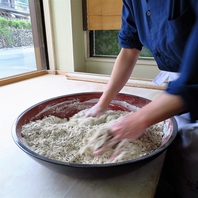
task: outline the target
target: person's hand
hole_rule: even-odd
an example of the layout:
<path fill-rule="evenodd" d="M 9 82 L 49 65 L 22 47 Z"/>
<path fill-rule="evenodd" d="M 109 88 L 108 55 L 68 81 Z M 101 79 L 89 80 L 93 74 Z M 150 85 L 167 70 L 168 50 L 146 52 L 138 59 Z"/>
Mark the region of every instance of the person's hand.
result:
<path fill-rule="evenodd" d="M 126 141 L 127 140 L 132 141 L 138 138 L 143 135 L 143 134 L 146 129 L 139 121 L 135 114 L 128 114 L 117 121 L 117 122 L 105 129 L 100 130 L 93 138 L 90 143 L 94 144 L 94 155 L 98 156 L 103 154 L 106 150 L 107 151 L 111 149 L 115 149 L 112 155 L 109 160 L 112 162 L 121 152 Z"/>
<path fill-rule="evenodd" d="M 109 160 L 114 162 L 114 160 L 121 152 L 125 144 L 125 140 L 132 141 L 142 136 L 147 127 L 167 119 L 182 112 L 186 110 L 186 106 L 180 96 L 173 95 L 165 93 L 159 97 L 155 100 L 146 105 L 139 110 L 134 113 L 131 113 L 121 118 L 115 123 L 109 127 L 107 131 L 108 135 L 105 136 L 104 140 L 101 138 L 100 144 L 94 148 L 94 155 L 102 155 L 104 152 L 113 148 L 114 152 Z M 92 143 L 97 142 L 98 138 L 96 138 Z M 98 137 L 101 135 L 98 133 Z"/>
<path fill-rule="evenodd" d="M 85 112 L 85 116 L 88 117 L 99 117 L 103 114 L 105 113 L 106 109 L 102 107 L 97 103 L 97 104 L 92 107 Z"/>
<path fill-rule="evenodd" d="M 142 136 L 144 132 L 146 129 L 141 121 L 136 115 L 136 113 L 131 113 L 121 118 L 115 123 L 111 126 L 111 128 L 110 132 L 116 139 L 121 140 L 122 140 L 126 138 L 131 140 L 132 141 L 137 139 L 141 136 Z"/>

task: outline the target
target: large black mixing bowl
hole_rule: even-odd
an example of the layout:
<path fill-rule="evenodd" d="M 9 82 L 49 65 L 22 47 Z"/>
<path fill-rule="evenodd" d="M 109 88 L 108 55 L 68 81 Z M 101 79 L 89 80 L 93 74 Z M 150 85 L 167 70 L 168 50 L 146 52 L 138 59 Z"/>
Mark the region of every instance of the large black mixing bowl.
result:
<path fill-rule="evenodd" d="M 166 126 L 165 135 L 162 140 L 160 148 L 149 154 L 145 156 L 135 159 L 117 163 L 99 164 L 83 164 L 69 163 L 53 160 L 40 155 L 31 150 L 30 150 L 21 134 L 21 130 L 23 125 L 35 120 L 41 119 L 45 116 L 53 115 L 62 118 L 68 118 L 80 111 L 91 107 L 96 103 L 101 95 L 101 93 L 95 92 L 89 93 L 80 93 L 62 96 L 49 99 L 41 102 L 29 108 L 21 114 L 18 117 L 14 123 L 12 129 L 12 136 L 15 142 L 20 149 L 26 153 L 35 160 L 41 164 L 53 170 L 73 177 L 80 178 L 104 178 L 116 176 L 130 172 L 136 170 L 141 167 L 145 165 L 165 151 L 172 142 L 176 136 L 177 132 L 177 125 L 175 119 L 171 118 L 166 121 Z M 150 102 L 150 100 L 136 96 L 132 95 L 124 94 L 118 94 L 116 98 L 112 102 L 109 106 L 109 109 L 116 110 L 132 111 L 133 106 L 142 107 Z"/>

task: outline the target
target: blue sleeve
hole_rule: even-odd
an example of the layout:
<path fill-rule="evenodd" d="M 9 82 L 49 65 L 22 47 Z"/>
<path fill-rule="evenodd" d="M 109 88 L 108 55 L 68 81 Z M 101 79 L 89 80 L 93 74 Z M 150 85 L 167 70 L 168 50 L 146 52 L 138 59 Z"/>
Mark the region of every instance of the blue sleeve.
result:
<path fill-rule="evenodd" d="M 133 13 L 133 8 L 131 2 L 132 1 L 127 0 L 123 0 L 122 15 L 122 23 L 120 31 L 118 37 L 119 43 L 122 48 L 135 48 L 139 50 L 143 49 L 142 48 L 142 45 L 139 39 L 135 23 L 134 24 Z"/>
<path fill-rule="evenodd" d="M 168 85 L 166 92 L 170 94 L 176 95 L 180 95 L 183 99 L 188 108 L 188 110 L 190 113 L 192 122 L 193 122 L 198 119 L 198 37 L 197 39 L 198 31 L 198 1 L 196 0 L 191 0 L 193 8 L 195 9 L 196 18 L 196 22 L 193 28 L 185 49 L 181 68 L 181 74 L 179 78 L 175 81 L 170 82 Z"/>

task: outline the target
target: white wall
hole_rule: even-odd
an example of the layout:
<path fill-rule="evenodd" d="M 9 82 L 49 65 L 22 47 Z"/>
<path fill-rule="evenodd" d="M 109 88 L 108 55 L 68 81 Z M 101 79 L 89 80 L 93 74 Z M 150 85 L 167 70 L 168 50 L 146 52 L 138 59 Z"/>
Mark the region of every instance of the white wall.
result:
<path fill-rule="evenodd" d="M 132 74 L 132 77 L 143 78 L 153 79 L 159 72 L 159 70 L 157 66 L 155 61 L 147 59 L 137 60 L 136 66 Z M 111 74 L 112 68 L 115 61 L 115 59 L 103 58 L 89 58 L 87 59 L 86 60 L 86 71 L 90 73 Z"/>
<path fill-rule="evenodd" d="M 73 71 L 94 73 L 105 74 L 110 74 L 114 63 L 115 59 L 99 59 L 89 58 L 87 47 L 87 41 L 86 32 L 83 31 L 82 22 L 82 0 L 43 0 L 45 12 L 45 17 L 47 32 L 47 37 L 49 50 L 50 64 L 50 70 L 59 70 L 65 72 L 73 72 Z M 150 64 L 140 61 L 135 68 L 132 76 L 142 78 L 154 78 L 159 71 L 154 61 Z"/>
<path fill-rule="evenodd" d="M 54 65 L 50 63 L 50 70 L 59 70 L 67 72 L 78 71 L 85 71 L 85 62 L 84 39 L 84 35 L 82 27 L 82 8 L 80 0 L 43 0 L 44 6 L 45 18 L 47 33 L 48 45 L 51 49 L 49 51 L 49 57 L 54 56 Z M 50 32 L 52 33 L 50 38 Z"/>

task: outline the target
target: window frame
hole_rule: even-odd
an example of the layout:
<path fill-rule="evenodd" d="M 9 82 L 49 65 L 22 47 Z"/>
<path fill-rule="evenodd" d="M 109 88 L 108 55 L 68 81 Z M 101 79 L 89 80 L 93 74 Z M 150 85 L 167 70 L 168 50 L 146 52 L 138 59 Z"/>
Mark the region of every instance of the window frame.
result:
<path fill-rule="evenodd" d="M 32 28 L 33 37 L 35 53 L 36 58 L 37 68 L 38 71 L 50 69 L 49 68 L 48 52 L 47 47 L 46 33 L 44 17 L 43 1 L 41 0 L 29 0 L 29 5 L 31 18 Z"/>

